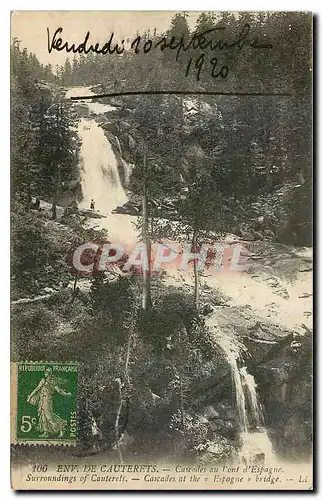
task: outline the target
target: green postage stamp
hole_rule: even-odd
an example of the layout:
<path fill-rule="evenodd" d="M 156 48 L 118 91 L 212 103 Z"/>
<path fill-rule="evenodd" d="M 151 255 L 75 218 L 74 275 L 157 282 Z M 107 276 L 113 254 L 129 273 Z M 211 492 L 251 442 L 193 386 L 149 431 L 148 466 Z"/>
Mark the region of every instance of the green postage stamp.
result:
<path fill-rule="evenodd" d="M 77 393 L 78 367 L 76 363 L 36 362 L 19 362 L 17 366 L 17 397 L 16 420 L 16 441 L 20 443 L 59 444 L 75 444 L 77 439 Z"/>

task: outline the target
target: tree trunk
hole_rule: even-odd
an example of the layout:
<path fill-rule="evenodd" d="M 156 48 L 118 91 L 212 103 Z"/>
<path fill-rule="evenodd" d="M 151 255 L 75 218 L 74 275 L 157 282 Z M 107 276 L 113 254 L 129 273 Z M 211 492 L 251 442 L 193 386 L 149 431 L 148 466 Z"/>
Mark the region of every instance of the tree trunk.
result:
<path fill-rule="evenodd" d="M 57 216 L 57 204 L 58 194 L 60 179 L 60 166 L 58 162 L 56 168 L 55 172 L 54 191 L 53 201 L 52 206 L 52 220 L 56 220 Z M 56 115 L 56 120 L 57 134 L 60 139 L 60 128 L 62 113 L 62 108 L 58 103 Z M 58 143 L 57 148 L 57 153 L 58 155 L 60 149 L 60 145 Z"/>
<path fill-rule="evenodd" d="M 31 190 L 29 186 L 27 189 L 27 202 L 28 208 L 30 208 L 32 203 L 32 199 Z"/>
<path fill-rule="evenodd" d="M 119 457 L 120 463 L 123 463 L 123 458 L 119 443 L 119 437 L 120 439 L 119 432 L 119 422 L 122 408 L 123 404 L 122 396 L 121 381 L 120 379 L 116 379 L 116 384 L 117 382 L 118 388 L 119 400 L 116 414 L 115 425 L 115 444 Z"/>
<path fill-rule="evenodd" d="M 179 380 L 179 406 L 180 416 L 181 428 L 184 429 L 185 419 L 185 403 L 184 398 L 185 384 L 184 386 L 185 378 L 185 368 L 187 361 L 187 351 L 185 347 L 187 344 L 187 333 L 184 324 L 182 324 L 179 329 L 178 338 L 177 355 L 178 357 L 177 362 L 177 366 L 176 370 L 178 374 Z"/>
<path fill-rule="evenodd" d="M 134 329 L 135 314 L 135 310 L 136 309 L 132 308 L 131 315 L 131 322 L 129 328 L 129 333 L 127 343 L 124 374 L 126 383 L 126 384 L 129 388 L 130 384 L 129 367 L 129 366 L 131 351 L 131 346 L 133 337 Z"/>
<path fill-rule="evenodd" d="M 52 217 L 51 218 L 52 220 L 56 220 L 57 218 L 56 201 L 56 200 L 54 197 L 51 209 L 52 213 Z"/>
<path fill-rule="evenodd" d="M 77 284 L 78 278 L 78 273 L 76 272 L 74 280 L 73 290 L 73 294 L 75 294 Z"/>
<path fill-rule="evenodd" d="M 57 203 L 59 187 L 60 179 L 60 165 L 58 164 L 56 168 L 55 176 L 54 193 L 52 205 L 51 211 L 52 209 L 52 220 L 56 220 L 57 216 Z"/>
<path fill-rule="evenodd" d="M 145 246 L 147 254 L 148 264 L 148 269 L 143 269 L 142 299 L 142 308 L 146 311 L 150 309 L 151 303 L 150 276 L 151 272 L 150 263 L 151 249 L 151 245 L 148 228 L 149 228 L 148 200 L 147 175 L 147 157 L 146 146 L 145 144 L 144 153 L 144 181 L 142 201 L 142 234 L 143 242 Z"/>
<path fill-rule="evenodd" d="M 182 430 L 184 427 L 184 402 L 183 387 L 183 383 L 181 371 L 179 373 L 179 406 L 180 410 L 181 426 Z"/>
<path fill-rule="evenodd" d="M 196 259 L 195 258 L 193 262 L 194 276 L 194 300 L 195 308 L 198 313 L 199 310 L 199 297 L 200 279 L 198 267 L 198 263 Z M 194 229 L 192 241 L 192 251 L 196 252 L 197 248 L 197 231 Z"/>
<path fill-rule="evenodd" d="M 125 366 L 125 379 L 126 383 L 128 386 L 130 385 L 129 368 L 130 355 L 131 351 L 132 335 L 132 331 L 131 329 L 128 337 L 126 353 Z"/>
<path fill-rule="evenodd" d="M 73 291 L 72 298 L 72 302 L 73 302 L 76 296 L 77 285 L 78 279 L 78 273 L 77 270 L 74 278 Z"/>

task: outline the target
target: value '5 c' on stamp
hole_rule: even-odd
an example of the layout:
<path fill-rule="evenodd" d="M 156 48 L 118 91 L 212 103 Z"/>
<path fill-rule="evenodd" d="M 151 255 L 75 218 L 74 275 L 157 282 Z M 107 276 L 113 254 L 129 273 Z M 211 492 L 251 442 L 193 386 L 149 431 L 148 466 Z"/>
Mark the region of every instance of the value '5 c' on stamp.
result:
<path fill-rule="evenodd" d="M 78 367 L 76 363 L 36 362 L 20 362 L 17 368 L 17 407 L 16 436 L 17 442 L 33 442 L 41 444 L 75 444 L 77 439 L 77 395 Z"/>

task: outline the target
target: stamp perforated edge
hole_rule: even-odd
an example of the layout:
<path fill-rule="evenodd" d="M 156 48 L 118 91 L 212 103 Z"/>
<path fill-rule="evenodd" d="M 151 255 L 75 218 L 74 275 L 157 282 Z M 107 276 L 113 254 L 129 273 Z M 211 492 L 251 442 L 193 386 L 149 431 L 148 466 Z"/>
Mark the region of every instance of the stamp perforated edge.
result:
<path fill-rule="evenodd" d="M 70 447 L 74 447 L 78 445 L 78 440 L 73 441 L 61 439 L 59 440 L 55 439 L 46 441 L 33 439 L 34 440 L 21 440 L 17 438 L 17 418 L 18 396 L 18 366 L 21 364 L 51 364 L 76 365 L 79 369 L 79 362 L 75 361 L 67 361 L 47 360 L 33 361 L 27 360 L 25 361 L 11 361 L 10 364 L 10 445 L 25 446 L 49 446 Z M 77 403 L 77 410 L 78 408 L 78 401 Z"/>

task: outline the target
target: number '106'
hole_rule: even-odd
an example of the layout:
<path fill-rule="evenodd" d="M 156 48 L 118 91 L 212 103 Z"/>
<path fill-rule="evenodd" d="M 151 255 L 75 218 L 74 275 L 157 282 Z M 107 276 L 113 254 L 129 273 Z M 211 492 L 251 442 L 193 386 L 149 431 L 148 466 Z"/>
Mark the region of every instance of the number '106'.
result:
<path fill-rule="evenodd" d="M 218 64 L 218 60 L 215 56 L 210 60 L 211 72 L 211 76 L 214 78 L 222 77 L 220 78 L 226 78 L 228 74 L 228 68 L 226 65 L 222 65 Z M 205 57 L 202 53 L 196 60 L 192 66 L 193 60 L 195 58 L 190 58 L 187 65 L 185 74 L 186 78 L 190 73 L 191 67 L 194 67 L 197 71 L 197 81 L 199 81 L 201 72 L 205 62 Z"/>
<path fill-rule="evenodd" d="M 32 466 L 32 472 L 47 472 L 48 468 L 48 464 L 44 465 L 37 464 Z"/>

